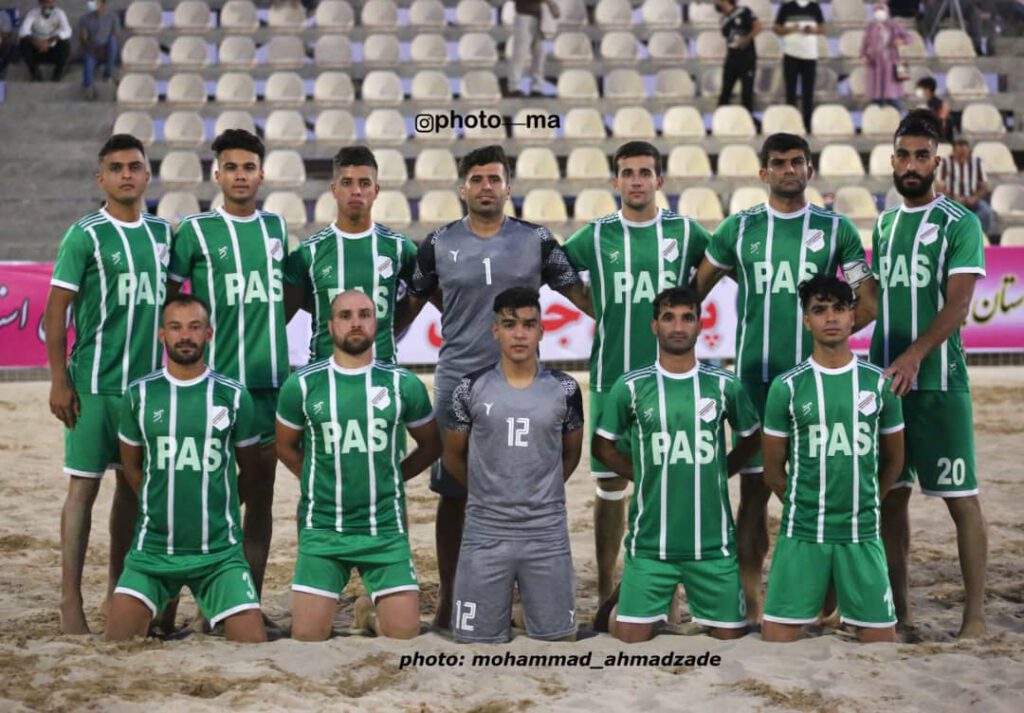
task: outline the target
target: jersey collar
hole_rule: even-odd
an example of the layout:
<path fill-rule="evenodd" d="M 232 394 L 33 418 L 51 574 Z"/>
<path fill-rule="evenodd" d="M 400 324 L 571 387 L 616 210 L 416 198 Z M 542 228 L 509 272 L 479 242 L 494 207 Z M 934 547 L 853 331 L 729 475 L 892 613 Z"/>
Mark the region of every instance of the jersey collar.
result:
<path fill-rule="evenodd" d="M 805 203 L 804 207 L 796 211 L 789 213 L 784 213 L 772 208 L 769 203 L 765 203 L 768 213 L 773 217 L 779 219 L 791 219 L 802 216 L 809 210 L 809 203 Z"/>
<path fill-rule="evenodd" d="M 900 207 L 900 211 L 907 213 L 916 213 L 929 210 L 934 207 L 937 203 L 945 198 L 944 194 L 938 193 L 935 199 L 927 204 L 915 207 L 909 207 L 901 202 Z"/>
<path fill-rule="evenodd" d="M 259 210 L 255 211 L 249 215 L 245 216 L 237 216 L 229 213 L 220 206 L 215 210 L 226 220 L 243 223 L 253 222 L 259 218 Z"/>
<path fill-rule="evenodd" d="M 618 217 L 621 223 L 632 228 L 641 228 L 648 227 L 657 223 L 661 219 L 663 210 L 660 207 L 655 217 L 648 221 L 638 222 L 625 219 L 621 210 L 618 211 Z"/>
<path fill-rule="evenodd" d="M 369 372 L 373 365 L 372 362 L 363 367 L 355 368 L 356 369 L 342 367 L 337 363 L 333 354 L 330 358 L 330 363 L 333 370 L 337 373 L 348 376 L 365 374 Z"/>
<path fill-rule="evenodd" d="M 813 357 L 809 357 L 808 360 L 814 369 L 826 375 L 839 375 L 853 370 L 857 362 L 857 358 L 855 354 L 846 365 L 838 368 L 827 368 L 817 363 Z"/>
<path fill-rule="evenodd" d="M 358 239 L 371 236 L 376 231 L 376 224 L 372 221 L 368 230 L 361 233 L 348 233 L 340 230 L 337 226 L 335 222 L 331 222 L 330 226 L 336 236 L 343 239 Z"/>
<path fill-rule="evenodd" d="M 182 380 L 177 378 L 170 374 L 170 373 L 166 366 L 163 369 L 163 373 L 166 380 L 177 387 L 188 387 L 196 385 L 207 379 L 210 373 L 210 368 L 208 367 L 198 376 L 190 380 Z"/>
<path fill-rule="evenodd" d="M 698 359 L 693 368 L 686 372 L 680 373 L 667 371 L 662 365 L 659 357 L 656 363 L 656 369 L 663 377 L 678 380 L 682 380 L 691 378 L 697 375 L 700 367 L 700 362 Z"/>
<path fill-rule="evenodd" d="M 141 215 L 137 221 L 131 223 L 122 221 L 115 218 L 107 211 L 106 206 L 102 207 L 99 212 L 109 221 L 117 226 L 124 228 L 137 228 L 142 226 L 144 222 L 144 218 Z"/>

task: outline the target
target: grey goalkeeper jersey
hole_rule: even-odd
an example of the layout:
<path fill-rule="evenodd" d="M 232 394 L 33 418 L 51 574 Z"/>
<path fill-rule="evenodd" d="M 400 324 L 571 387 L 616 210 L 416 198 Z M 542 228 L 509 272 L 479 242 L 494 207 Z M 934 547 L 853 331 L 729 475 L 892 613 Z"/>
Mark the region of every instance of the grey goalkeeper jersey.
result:
<path fill-rule="evenodd" d="M 451 430 L 470 432 L 468 459 L 468 494 L 464 532 L 508 539 L 525 539 L 549 535 L 557 537 L 565 534 L 567 525 L 562 460 L 562 435 L 583 428 L 582 397 L 578 383 L 565 373 L 540 367 L 534 380 L 527 388 L 517 389 L 509 385 L 498 363 L 461 378 L 453 393 L 449 416 Z"/>
<path fill-rule="evenodd" d="M 538 289 L 542 283 L 560 292 L 581 280 L 551 232 L 541 226 L 507 216 L 499 232 L 489 238 L 480 238 L 470 231 L 467 218 L 452 222 L 431 233 L 420 245 L 410 291 L 419 297 L 428 297 L 441 288 L 444 308 L 441 316 L 442 342 L 435 379 L 437 394 L 450 394 L 458 378 L 497 362 L 501 354 L 491 334 L 494 298 L 509 287 L 529 287 Z"/>

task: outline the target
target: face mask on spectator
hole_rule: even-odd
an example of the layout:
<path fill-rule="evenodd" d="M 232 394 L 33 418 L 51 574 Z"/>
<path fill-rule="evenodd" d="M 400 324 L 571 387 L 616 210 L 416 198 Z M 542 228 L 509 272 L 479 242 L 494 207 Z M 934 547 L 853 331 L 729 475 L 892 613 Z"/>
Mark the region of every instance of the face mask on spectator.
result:
<path fill-rule="evenodd" d="M 98 2 L 95 0 L 87 0 L 86 7 L 89 12 L 95 12 L 98 7 Z"/>
<path fill-rule="evenodd" d="M 876 10 L 873 14 L 876 21 L 883 22 L 888 19 L 888 13 L 883 10 Z"/>
<path fill-rule="evenodd" d="M 925 90 L 922 88 L 916 88 L 915 91 L 915 96 L 920 99 L 925 99 L 926 97 Z"/>
<path fill-rule="evenodd" d="M 801 7 L 805 7 L 810 4 L 810 0 L 795 0 L 797 5 Z"/>

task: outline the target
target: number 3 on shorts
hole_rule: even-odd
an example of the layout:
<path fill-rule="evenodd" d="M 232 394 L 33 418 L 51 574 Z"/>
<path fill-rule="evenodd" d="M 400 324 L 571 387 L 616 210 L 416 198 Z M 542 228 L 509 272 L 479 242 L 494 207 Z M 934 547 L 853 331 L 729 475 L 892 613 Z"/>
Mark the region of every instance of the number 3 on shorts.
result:
<path fill-rule="evenodd" d="M 938 481 L 938 485 L 948 485 L 960 486 L 965 482 L 966 474 L 966 466 L 963 458 L 958 458 L 954 460 L 944 457 L 938 460 L 937 465 L 940 470 Z"/>
<path fill-rule="evenodd" d="M 246 595 L 251 599 L 255 599 L 257 595 L 252 581 L 250 571 L 242 571 L 242 578 L 245 583 L 247 587 Z"/>

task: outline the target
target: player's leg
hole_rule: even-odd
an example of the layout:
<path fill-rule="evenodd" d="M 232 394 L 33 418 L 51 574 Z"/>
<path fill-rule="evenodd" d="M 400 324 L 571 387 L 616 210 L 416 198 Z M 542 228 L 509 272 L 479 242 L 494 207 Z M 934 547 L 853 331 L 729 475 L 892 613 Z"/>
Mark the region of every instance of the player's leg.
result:
<path fill-rule="evenodd" d="M 236 547 L 222 555 L 206 556 L 202 560 L 212 560 L 189 573 L 186 583 L 194 594 L 199 610 L 209 621 L 211 628 L 223 622 L 225 635 L 231 642 L 256 643 L 266 641 L 266 634 L 260 609 L 258 593 L 242 548 Z"/>
<path fill-rule="evenodd" d="M 881 506 L 881 533 L 885 549 L 889 579 L 893 595 L 895 610 L 899 626 L 913 626 L 913 615 L 909 598 L 908 570 L 910 539 L 909 503 L 912 492 L 913 480 L 909 474 L 907 480 L 901 479 L 889 492 L 883 500 Z"/>
<path fill-rule="evenodd" d="M 122 641 L 134 638 L 146 638 L 150 623 L 154 617 L 154 611 L 147 604 L 137 597 L 121 593 L 115 593 L 111 599 L 108 616 L 105 637 L 108 641 Z"/>
<path fill-rule="evenodd" d="M 256 608 L 239 612 L 223 619 L 226 640 L 242 643 L 261 643 L 267 640 L 263 617 L 260 610 Z"/>
<path fill-rule="evenodd" d="M 151 622 L 171 595 L 178 591 L 180 583 L 171 576 L 160 576 L 152 570 L 160 564 L 157 558 L 135 551 L 125 559 L 124 567 L 110 602 L 105 633 L 107 640 L 118 641 L 146 636 Z"/>
<path fill-rule="evenodd" d="M 833 545 L 834 557 L 833 576 L 843 622 L 856 626 L 859 640 L 868 643 L 895 641 L 896 614 L 892 592 L 888 579 L 888 572 L 883 544 L 878 539 L 864 542 Z"/>
<path fill-rule="evenodd" d="M 330 637 L 332 630 L 332 624 L 337 605 L 338 596 L 325 592 L 315 594 L 303 591 L 295 590 L 293 584 L 291 638 L 300 641 L 323 641 Z"/>
<path fill-rule="evenodd" d="M 326 556 L 328 551 L 324 545 L 335 533 L 324 533 L 316 531 L 302 531 L 292 586 L 293 595 L 291 635 L 293 639 L 305 641 L 324 641 L 330 636 L 338 599 L 348 580 L 352 565 L 338 557 Z"/>
<path fill-rule="evenodd" d="M 962 623 L 958 636 L 962 638 L 984 636 L 987 629 L 984 607 L 986 580 L 988 539 L 987 526 L 977 495 L 959 498 L 945 497 L 947 507 L 956 527 L 959 559 L 965 590 L 965 599 Z"/>
<path fill-rule="evenodd" d="M 420 634 L 420 620 L 419 591 L 405 590 L 382 595 L 373 600 L 376 620 L 372 627 L 379 636 L 398 639 L 412 639 Z"/>
<path fill-rule="evenodd" d="M 714 559 L 687 561 L 681 563 L 681 578 L 687 594 L 693 622 L 710 628 L 709 634 L 716 639 L 735 639 L 744 636 L 748 630 L 746 604 L 739 573 L 738 561 L 734 556 Z"/>
<path fill-rule="evenodd" d="M 678 564 L 641 556 L 635 556 L 627 551 L 625 558 L 622 578 L 619 591 L 619 602 L 612 611 L 609 623 L 609 631 L 616 638 L 625 643 L 637 643 L 649 640 L 654 634 L 656 625 L 667 620 L 676 586 L 681 579 L 681 569 Z"/>
<path fill-rule="evenodd" d="M 273 520 L 272 515 L 273 497 L 277 463 L 275 444 L 275 417 L 278 391 L 274 389 L 253 389 L 251 393 L 258 426 L 263 436 L 260 443 L 260 468 L 248 490 L 248 497 L 244 504 L 243 529 L 245 553 L 258 593 L 262 593 L 262 588 L 272 535 Z"/>
<path fill-rule="evenodd" d="M 456 641 L 466 643 L 503 643 L 509 641 L 513 588 L 515 580 L 517 552 L 522 543 L 515 541 L 507 541 L 470 535 L 463 541 L 455 580 L 454 599 L 451 628 Z"/>
<path fill-rule="evenodd" d="M 409 639 L 418 636 L 420 631 L 419 585 L 407 535 L 397 534 L 392 536 L 366 538 L 366 543 L 359 555 L 353 554 L 364 585 L 370 596 L 369 601 L 361 597 L 357 603 L 355 629 L 372 629 L 377 635 L 399 639 Z"/>
<path fill-rule="evenodd" d="M 111 600 L 117 582 L 122 572 L 125 558 L 131 546 L 138 516 L 138 498 L 129 485 L 122 470 L 115 469 L 115 490 L 109 517 L 110 544 L 109 553 L 107 603 Z"/>
<path fill-rule="evenodd" d="M 596 486 L 593 517 L 596 555 L 598 574 L 598 602 L 604 602 L 611 596 L 614 586 L 614 575 L 624 534 L 629 481 L 616 475 L 605 465 L 591 455 L 590 468 Z M 607 395 L 591 390 L 589 394 L 589 417 L 591 438 L 601 415 L 602 408 Z"/>
<path fill-rule="evenodd" d="M 516 574 L 522 605 L 525 627 L 530 638 L 548 641 L 574 641 L 577 632 L 574 571 L 568 535 L 567 531 L 553 539 L 541 539 L 522 542 L 519 551 Z"/>
<path fill-rule="evenodd" d="M 803 626 L 816 623 L 832 574 L 832 553 L 833 545 L 804 542 L 780 535 L 777 539 L 769 577 L 762 624 L 762 640 L 772 642 L 789 642 L 800 638 Z"/>
<path fill-rule="evenodd" d="M 432 466 L 430 472 L 430 489 L 440 496 L 435 524 L 435 542 L 439 582 L 437 604 L 433 624 L 437 628 L 447 630 L 451 626 L 453 591 L 462 540 L 467 492 L 437 461 Z M 441 384 L 435 381 L 434 410 L 442 436 L 448 422 L 448 410 L 451 403 L 451 395 L 454 385 Z"/>
<path fill-rule="evenodd" d="M 762 570 L 769 546 L 769 540 L 767 516 L 767 504 L 772 492 L 764 482 L 763 473 L 740 473 L 740 500 L 737 516 L 737 549 L 741 580 L 747 604 L 747 613 L 748 621 L 755 625 L 762 617 Z"/>

